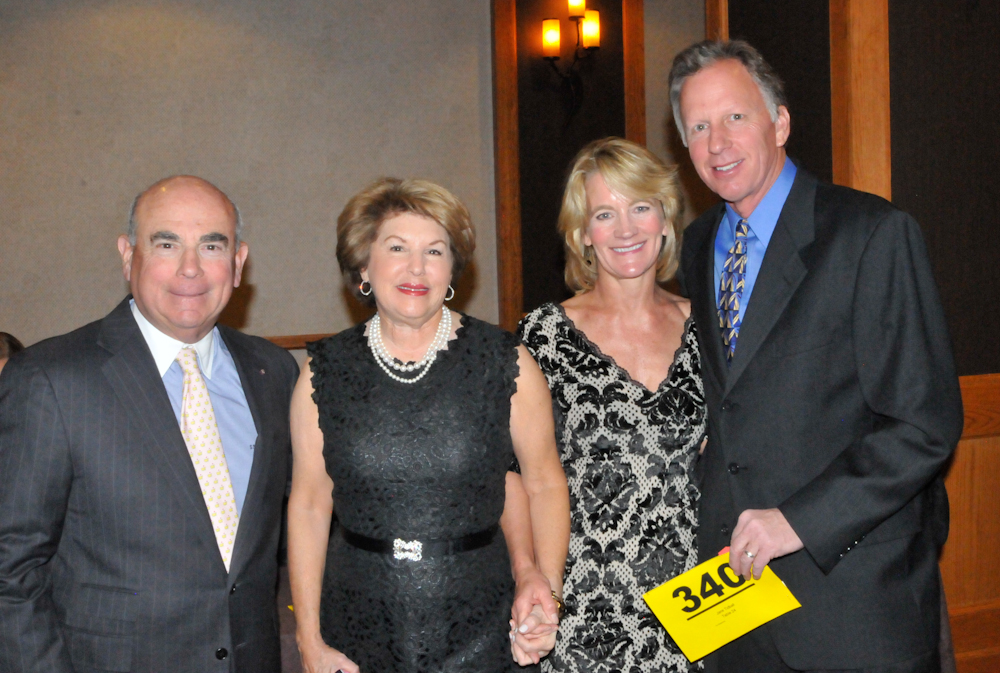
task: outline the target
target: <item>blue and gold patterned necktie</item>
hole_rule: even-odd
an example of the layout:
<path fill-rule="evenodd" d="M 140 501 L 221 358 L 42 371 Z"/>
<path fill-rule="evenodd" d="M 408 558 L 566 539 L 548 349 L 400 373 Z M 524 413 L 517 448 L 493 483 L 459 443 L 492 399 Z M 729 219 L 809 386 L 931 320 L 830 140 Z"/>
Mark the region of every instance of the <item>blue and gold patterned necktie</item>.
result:
<path fill-rule="evenodd" d="M 747 219 L 741 219 L 736 226 L 734 243 L 728 252 L 721 276 L 718 309 L 721 331 L 726 354 L 727 365 L 731 363 L 734 355 L 741 322 L 739 312 L 741 299 L 744 288 L 747 260 L 747 249 L 746 240 L 749 234 L 749 225 Z"/>

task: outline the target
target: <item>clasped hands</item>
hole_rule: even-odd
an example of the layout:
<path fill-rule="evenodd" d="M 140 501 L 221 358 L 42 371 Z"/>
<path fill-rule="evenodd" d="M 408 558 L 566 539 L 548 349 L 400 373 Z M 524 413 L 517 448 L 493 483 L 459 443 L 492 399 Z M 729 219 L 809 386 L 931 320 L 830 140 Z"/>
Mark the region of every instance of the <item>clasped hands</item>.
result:
<path fill-rule="evenodd" d="M 558 625 L 558 607 L 552 596 L 552 585 L 541 572 L 533 569 L 522 571 L 517 578 L 516 594 L 511 610 L 511 650 L 514 660 L 521 666 L 536 664 L 553 649 Z M 303 638 L 300 633 L 297 639 L 305 673 L 359 673 L 359 667 L 343 653 L 328 646 L 317 633 L 313 638 Z"/>
<path fill-rule="evenodd" d="M 510 633 L 512 657 L 521 666 L 536 664 L 554 648 L 559 620 L 558 606 L 552 596 L 553 589 L 547 578 L 537 570 L 520 573 L 517 579 L 515 597 L 511 610 Z"/>
<path fill-rule="evenodd" d="M 778 508 L 759 510 L 745 510 L 740 515 L 730 543 L 730 565 L 735 573 L 749 579 L 759 579 L 764 569 L 771 560 L 797 551 L 805 546 Z"/>

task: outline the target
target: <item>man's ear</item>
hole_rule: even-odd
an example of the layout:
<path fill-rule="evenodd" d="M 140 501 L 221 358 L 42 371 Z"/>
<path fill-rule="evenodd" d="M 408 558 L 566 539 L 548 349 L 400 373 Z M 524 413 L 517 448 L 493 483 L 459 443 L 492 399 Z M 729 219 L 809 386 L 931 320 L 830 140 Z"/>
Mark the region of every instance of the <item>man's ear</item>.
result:
<path fill-rule="evenodd" d="M 127 235 L 120 235 L 117 241 L 117 247 L 122 258 L 123 270 L 123 274 L 127 282 L 130 282 L 132 258 L 134 253 L 134 246 L 131 245 Z"/>
<path fill-rule="evenodd" d="M 235 266 L 233 285 L 234 288 L 239 287 L 241 280 L 243 268 L 248 255 L 248 245 L 245 241 L 241 241 L 234 260 Z"/>
<path fill-rule="evenodd" d="M 778 118 L 775 123 L 776 133 L 776 147 L 784 147 L 790 135 L 790 116 L 786 107 L 782 105 L 778 107 Z"/>

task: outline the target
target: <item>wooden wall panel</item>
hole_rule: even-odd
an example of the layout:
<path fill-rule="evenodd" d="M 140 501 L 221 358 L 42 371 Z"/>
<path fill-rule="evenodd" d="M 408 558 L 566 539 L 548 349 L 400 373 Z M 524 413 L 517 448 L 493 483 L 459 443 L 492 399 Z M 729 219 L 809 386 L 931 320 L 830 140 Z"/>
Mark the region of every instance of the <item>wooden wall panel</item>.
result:
<path fill-rule="evenodd" d="M 951 610 L 950 619 L 953 635 L 958 673 L 995 673 L 1000 670 L 1000 601 Z"/>
<path fill-rule="evenodd" d="M 994 672 L 1000 670 L 1000 381 L 1000 375 L 966 376 L 960 379 L 965 410 L 965 429 L 946 479 L 951 509 L 951 527 L 949 539 L 942 552 L 940 566 L 948 603 L 958 673 Z"/>
<path fill-rule="evenodd" d="M 1000 533 L 1000 436 L 965 439 L 961 441 L 947 479 L 952 515 L 952 522 L 949 540 L 942 554 L 941 569 L 945 581 L 949 605 L 953 609 L 1000 600 Z M 997 626 L 997 641 L 1000 645 L 1000 622 Z"/>

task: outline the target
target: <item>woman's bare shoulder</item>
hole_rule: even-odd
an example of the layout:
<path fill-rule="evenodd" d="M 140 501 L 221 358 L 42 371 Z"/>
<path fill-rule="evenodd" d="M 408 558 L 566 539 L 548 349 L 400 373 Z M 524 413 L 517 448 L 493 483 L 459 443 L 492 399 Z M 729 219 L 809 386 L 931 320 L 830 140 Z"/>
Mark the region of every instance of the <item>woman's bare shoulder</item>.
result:
<path fill-rule="evenodd" d="M 690 317 L 691 311 L 691 305 L 690 300 L 675 294 L 662 290 L 660 306 L 665 313 L 672 314 L 679 312 L 685 321 Z"/>
<path fill-rule="evenodd" d="M 576 295 L 559 303 L 567 317 L 575 323 L 585 320 L 586 316 L 595 309 L 592 294 L 593 293 L 586 292 Z"/>
<path fill-rule="evenodd" d="M 578 294 L 563 301 L 559 304 L 565 309 L 576 310 L 587 306 L 592 303 L 591 298 L 592 293 L 587 292 Z"/>

